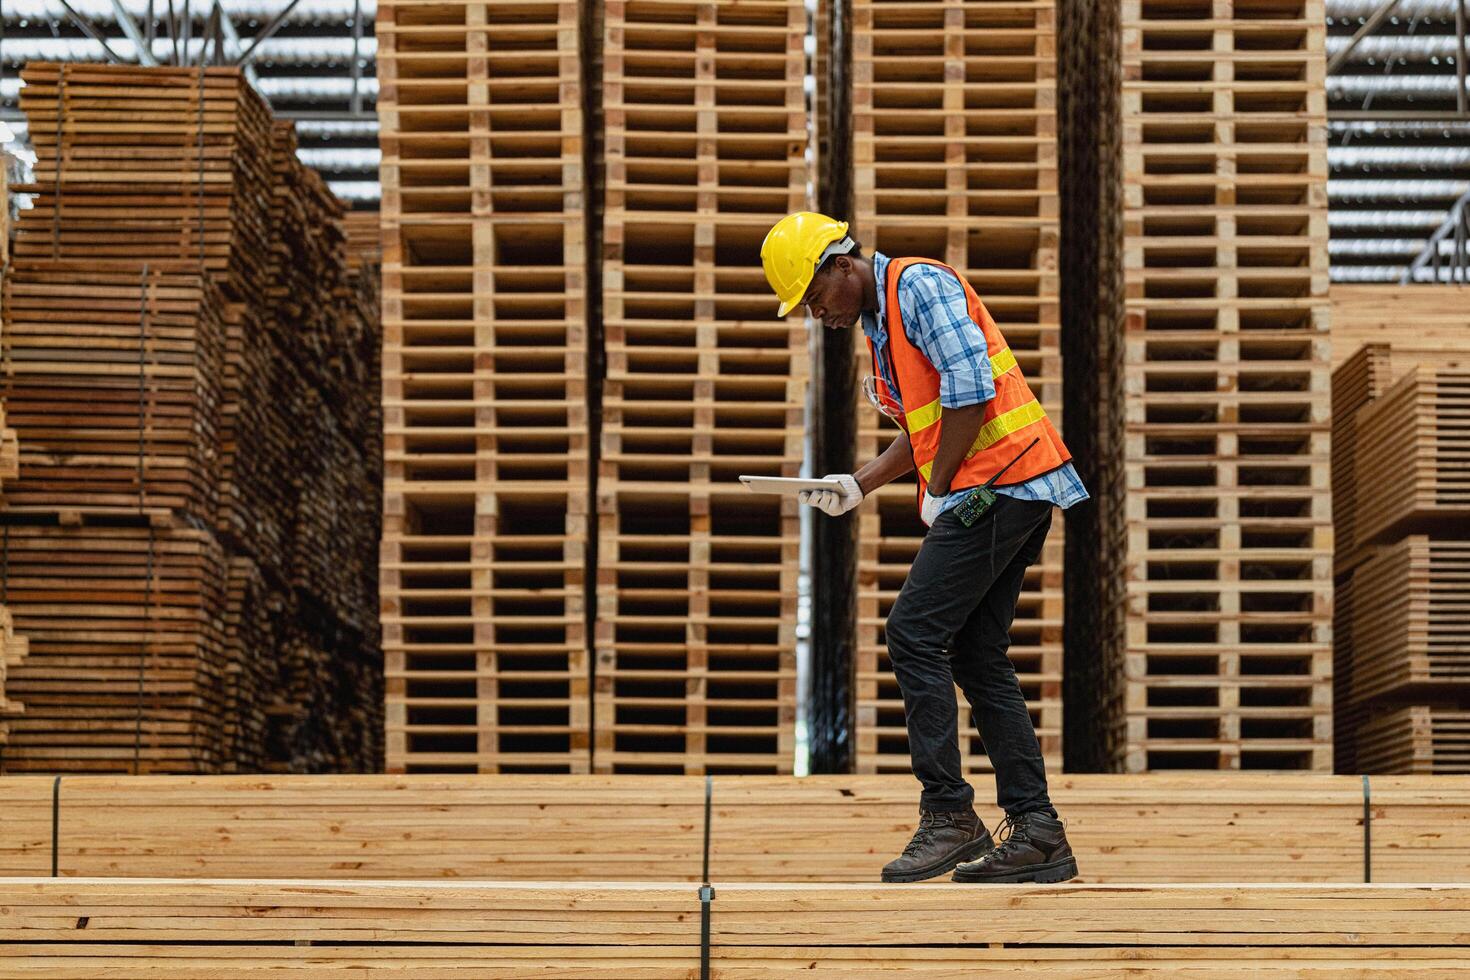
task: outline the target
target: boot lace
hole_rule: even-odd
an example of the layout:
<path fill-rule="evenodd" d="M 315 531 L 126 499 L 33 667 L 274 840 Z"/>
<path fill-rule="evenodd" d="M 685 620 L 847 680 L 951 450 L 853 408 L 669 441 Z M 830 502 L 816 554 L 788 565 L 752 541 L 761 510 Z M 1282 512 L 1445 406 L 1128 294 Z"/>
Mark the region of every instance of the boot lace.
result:
<path fill-rule="evenodd" d="M 954 821 L 953 814 L 937 813 L 926 813 L 921 816 L 920 823 L 911 840 L 903 852 L 903 856 L 912 856 L 924 847 L 932 843 L 934 833 L 939 827 L 952 825 Z"/>
<path fill-rule="evenodd" d="M 995 849 L 985 856 L 989 859 L 996 859 L 1018 850 L 1024 842 L 1028 842 L 1025 814 L 1015 818 L 1007 814 L 993 836 L 996 843 Z"/>

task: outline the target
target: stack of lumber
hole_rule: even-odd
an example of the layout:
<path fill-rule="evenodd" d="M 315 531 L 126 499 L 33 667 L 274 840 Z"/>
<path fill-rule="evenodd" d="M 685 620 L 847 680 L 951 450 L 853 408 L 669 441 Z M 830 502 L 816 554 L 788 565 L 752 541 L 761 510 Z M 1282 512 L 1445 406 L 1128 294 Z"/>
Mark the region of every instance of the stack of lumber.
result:
<path fill-rule="evenodd" d="M 1336 283 L 1330 289 L 1332 308 L 1332 365 L 1334 371 L 1363 345 L 1377 343 L 1450 353 L 1470 354 L 1470 286 L 1449 284 L 1350 284 Z"/>
<path fill-rule="evenodd" d="M 1082 358 L 1112 375 L 1101 384 L 1105 402 L 1119 411 L 1101 413 L 1093 445 L 1106 453 L 1097 480 L 1096 565 L 1082 579 L 1123 582 L 1125 591 L 1093 599 L 1104 671 L 1119 678 L 1071 709 L 1104 735 L 1088 762 L 1106 769 L 1133 772 L 1183 768 L 1332 770 L 1329 431 L 1328 277 L 1323 5 L 1319 1 L 1162 4 L 1125 0 L 1116 24 L 1069 19 L 1067 29 L 1111 30 L 1115 36 L 1064 40 L 1064 50 L 1092 49 L 1121 61 L 1117 116 L 1064 112 L 1075 148 L 1118 129 L 1122 140 L 1097 167 L 1103 177 L 1117 172 L 1121 193 L 1069 211 L 1068 238 L 1089 239 L 1108 254 L 1086 259 L 1099 274 L 1122 262 L 1123 301 L 1120 311 L 1109 275 L 1067 334 Z"/>
<path fill-rule="evenodd" d="M 606 358 L 599 471 L 594 766 L 601 773 L 791 773 L 794 762 L 796 697 L 795 663 L 799 520 L 794 496 L 752 496 L 736 481 L 739 474 L 799 476 L 803 455 L 807 362 L 805 329 L 799 320 L 774 320 L 775 304 L 757 258 L 767 229 L 788 212 L 809 208 L 808 119 L 804 90 L 806 10 L 798 0 L 760 0 L 737 4 L 632 0 L 607 6 L 603 91 L 607 161 L 603 291 Z"/>
<path fill-rule="evenodd" d="M 17 665 L 26 652 L 26 641 L 15 634 L 13 620 L 7 608 L 0 604 L 0 753 L 8 735 L 7 717 L 23 711 L 23 705 L 12 697 L 7 700 L 5 688 L 5 678 L 8 668 Z M 10 259 L 11 201 L 9 190 L 10 172 L 16 161 L 10 154 L 0 152 L 0 267 L 8 267 Z M 19 463 L 18 439 L 14 430 L 5 424 L 5 405 L 0 401 L 0 480 L 11 481 L 18 475 Z"/>
<path fill-rule="evenodd" d="M 271 231 L 268 222 L 270 179 L 270 110 L 235 71 L 203 68 L 149 69 L 132 66 L 32 62 L 24 71 L 25 97 L 21 102 L 38 156 L 33 206 L 16 226 L 13 257 L 117 261 L 127 264 L 194 259 L 204 264 L 220 288 L 233 298 L 247 300 L 262 285 Z"/>
<path fill-rule="evenodd" d="M 3 583 L 10 610 L 29 640 L 29 657 L 10 677 L 10 685 L 26 705 L 26 713 L 14 722 L 2 761 L 6 772 L 218 772 L 232 751 L 222 710 L 227 663 L 224 622 L 225 554 L 208 530 L 128 525 L 94 519 L 70 525 L 39 515 L 20 524 L 8 515 L 3 528 Z"/>
<path fill-rule="evenodd" d="M 1334 505 L 1339 523 L 1336 574 L 1336 731 L 1343 764 L 1365 772 L 1470 772 L 1465 743 L 1465 721 L 1470 704 L 1470 546 L 1463 538 L 1470 507 L 1470 352 L 1372 343 L 1345 360 L 1334 373 Z"/>
<path fill-rule="evenodd" d="M 373 404 L 378 340 L 369 278 L 348 269 L 341 208 L 317 175 L 297 161 L 290 125 L 272 126 L 267 108 L 237 70 L 31 64 L 22 105 L 36 131 L 35 207 L 17 225 L 15 259 L 6 283 L 3 394 L 15 409 L 27 449 L 0 516 L 9 545 L 2 576 L 18 628 L 34 637 L 33 654 L 11 679 L 33 702 L 2 762 L 8 771 L 175 772 L 348 770 L 376 767 L 381 727 L 381 682 L 375 612 L 379 415 Z"/>
<path fill-rule="evenodd" d="M 100 271 L 94 263 L 21 259 L 10 268 L 5 283 L 4 392 L 10 420 L 27 434 L 18 477 L 4 487 L 8 510 L 171 511 L 204 526 L 214 521 L 220 479 L 217 424 L 221 407 L 225 340 L 221 298 L 211 279 L 189 270 L 152 265 L 139 270 Z"/>
<path fill-rule="evenodd" d="M 24 711 L 24 705 L 16 699 L 12 688 L 7 697 L 6 675 L 19 665 L 28 652 L 28 640 L 15 632 L 13 617 L 7 607 L 0 605 L 0 754 L 2 754 L 9 732 L 8 718 Z"/>
<path fill-rule="evenodd" d="M 867 882 L 907 844 L 916 820 L 916 784 L 909 776 L 710 776 L 600 776 L 514 776 L 125 776 L 6 777 L 0 784 L 7 819 L 0 831 L 0 874 L 49 875 L 54 846 L 57 874 L 74 876 L 248 878 L 289 874 L 305 878 L 701 881 L 706 837 L 711 881 Z M 1111 774 L 1053 776 L 1051 790 L 1085 883 L 1470 881 L 1470 845 L 1461 830 L 1470 819 L 1464 776 L 1355 776 L 1225 773 L 1159 774 L 1147 781 Z M 992 774 L 975 776 L 978 810 L 992 831 L 998 826 Z"/>
<path fill-rule="evenodd" d="M 380 585 L 387 688 L 387 765 L 390 772 L 586 772 L 590 764 L 590 706 L 586 590 L 589 483 L 585 221 L 578 5 L 550 0 L 504 5 L 478 0 L 384 0 L 376 12 L 383 197 L 383 400 L 385 416 L 384 518 Z"/>
<path fill-rule="evenodd" d="M 1058 266 L 1059 218 L 1056 117 L 1055 12 L 1051 1 L 1000 4 L 990 0 L 917 5 L 889 0 L 857 0 L 852 6 L 855 236 L 869 253 L 876 249 L 891 257 L 920 256 L 947 263 L 971 283 L 1006 338 L 1029 384 L 1059 430 L 1062 426 L 1062 376 Z M 907 772 L 910 768 L 904 706 L 885 645 L 883 627 L 926 530 L 918 517 L 913 476 L 884 487 L 859 513 L 856 766 L 859 773 Z M 1062 768 L 1062 518 L 1057 514 L 1039 561 L 1028 570 L 1012 623 L 1010 653 L 1048 768 Z M 860 398 L 856 458 L 861 464 L 885 450 L 900 430 Z M 962 760 L 967 773 L 989 772 L 991 766 L 963 693 L 959 692 Z M 861 333 L 855 330 L 860 374 L 874 372 Z"/>
<path fill-rule="evenodd" d="M 1360 772 L 1357 754 L 1360 730 L 1367 719 L 1368 704 L 1354 693 L 1356 594 L 1355 569 L 1376 552 L 1374 545 L 1361 545 L 1358 533 L 1358 413 L 1416 365 L 1470 372 L 1470 349 L 1436 339 L 1433 346 L 1422 345 L 1410 324 L 1387 325 L 1359 289 L 1345 294 L 1354 301 L 1343 303 L 1343 291 L 1333 288 L 1334 348 L 1356 343 L 1353 353 L 1339 361 L 1332 376 L 1332 477 L 1335 541 L 1334 564 L 1334 727 L 1338 772 Z M 1381 302 L 1397 301 L 1418 308 L 1419 313 L 1454 298 L 1454 287 L 1424 286 L 1422 292 L 1439 296 L 1434 303 L 1414 299 L 1412 293 L 1381 293 Z M 1372 495 L 1374 511 L 1380 504 L 1395 507 L 1376 486 Z M 1358 324 L 1364 324 L 1365 335 L 1375 338 L 1370 343 L 1358 343 L 1352 332 Z M 1461 319 L 1470 322 L 1470 317 L 1461 312 Z M 1347 334 L 1338 338 L 1339 329 Z"/>
<path fill-rule="evenodd" d="M 347 242 L 347 258 L 350 267 L 377 266 L 382 262 L 381 215 L 378 211 L 349 211 L 344 215 L 343 226 Z"/>
<path fill-rule="evenodd" d="M 1238 884 L 1034 885 L 896 889 L 876 884 L 716 884 L 712 894 L 691 883 L 232 881 L 79 879 L 0 879 L 0 956 L 20 966 L 19 976 L 189 978 L 210 975 L 250 978 L 295 975 L 318 977 L 527 976 L 541 971 L 581 977 L 698 977 L 702 960 L 720 977 L 790 977 L 859 972 L 918 976 L 1037 973 L 1065 977 L 1144 971 L 1161 976 L 1258 972 L 1282 976 L 1359 970 L 1386 974 L 1413 969 L 1449 973 L 1470 967 L 1461 918 L 1470 912 L 1470 887 L 1462 885 L 1242 885 Z"/>

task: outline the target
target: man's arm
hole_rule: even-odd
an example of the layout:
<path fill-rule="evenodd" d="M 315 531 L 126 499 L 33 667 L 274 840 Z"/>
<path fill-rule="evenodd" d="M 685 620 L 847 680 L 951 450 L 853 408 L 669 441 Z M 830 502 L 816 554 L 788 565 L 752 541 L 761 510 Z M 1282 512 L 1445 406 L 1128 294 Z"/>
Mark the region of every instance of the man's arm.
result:
<path fill-rule="evenodd" d="M 983 420 L 984 404 L 996 395 L 984 332 L 969 315 L 967 295 L 960 280 L 950 272 L 931 266 L 917 266 L 904 270 L 898 296 L 904 322 L 914 340 L 940 375 L 940 438 L 930 475 L 929 494 L 937 498 L 948 494 L 954 477 L 979 433 Z"/>
<path fill-rule="evenodd" d="M 932 466 L 928 492 L 931 496 L 940 497 L 949 494 L 951 481 L 980 431 L 983 415 L 983 403 L 976 403 L 958 408 L 941 407 L 941 425 L 939 445 Z"/>
<path fill-rule="evenodd" d="M 875 490 L 912 471 L 914 467 L 908 433 L 903 430 L 884 452 L 858 470 L 854 475 L 865 498 Z"/>

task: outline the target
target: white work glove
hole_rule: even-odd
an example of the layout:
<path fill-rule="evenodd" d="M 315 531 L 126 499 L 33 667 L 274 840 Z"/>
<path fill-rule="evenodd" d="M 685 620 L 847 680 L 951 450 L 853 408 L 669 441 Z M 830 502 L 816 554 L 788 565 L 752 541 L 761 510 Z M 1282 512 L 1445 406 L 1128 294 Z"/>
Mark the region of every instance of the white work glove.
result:
<path fill-rule="evenodd" d="M 921 518 L 924 524 L 931 527 L 935 519 L 939 516 L 941 508 L 947 496 L 936 497 L 931 495 L 926 488 L 921 507 Z"/>
<path fill-rule="evenodd" d="M 841 484 L 840 490 L 801 490 L 798 495 L 798 502 L 816 507 L 829 516 L 839 516 L 857 507 L 863 499 L 863 494 L 854 476 L 847 474 L 830 474 L 822 479 L 838 479 Z"/>

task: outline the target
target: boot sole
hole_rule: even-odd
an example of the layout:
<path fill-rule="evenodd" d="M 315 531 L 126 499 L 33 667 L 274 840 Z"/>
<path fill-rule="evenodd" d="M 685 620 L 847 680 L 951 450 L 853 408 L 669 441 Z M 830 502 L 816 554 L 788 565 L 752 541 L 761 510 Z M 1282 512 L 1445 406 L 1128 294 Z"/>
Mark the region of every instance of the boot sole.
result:
<path fill-rule="evenodd" d="M 882 872 L 881 879 L 884 883 L 909 883 L 931 879 L 952 871 L 961 863 L 976 859 L 993 848 L 993 842 L 983 837 L 960 848 L 943 861 L 919 870 L 901 873 Z"/>
<path fill-rule="evenodd" d="M 966 872 L 962 869 L 955 871 L 952 881 L 967 883 L 1054 883 L 1066 881 L 1078 875 L 1075 856 L 1044 864 L 1031 866 L 1022 870 L 1005 873 Z"/>

